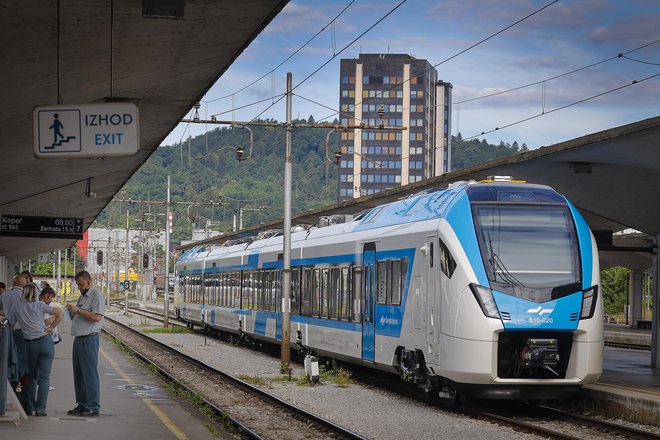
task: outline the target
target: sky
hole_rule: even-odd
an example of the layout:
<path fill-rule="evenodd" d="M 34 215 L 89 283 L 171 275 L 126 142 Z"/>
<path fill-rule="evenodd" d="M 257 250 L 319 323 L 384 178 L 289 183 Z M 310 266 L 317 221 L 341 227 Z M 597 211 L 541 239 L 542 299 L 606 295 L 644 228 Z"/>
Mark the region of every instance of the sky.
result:
<path fill-rule="evenodd" d="M 660 0 L 443 0 L 372 1 L 368 0 L 296 0 L 289 3 L 238 58 L 203 98 L 199 117 L 246 121 L 258 117 L 286 121 L 285 99 L 274 105 L 272 96 L 280 96 L 285 92 L 287 71 L 293 74 L 294 95 L 292 105 L 293 117 L 333 121 L 339 104 L 339 66 L 341 58 L 356 58 L 362 53 L 403 53 L 427 60 L 438 69 L 438 79 L 453 84 L 452 134 L 485 139 L 490 143 L 525 143 L 532 149 L 660 115 Z M 170 145 L 204 133 L 208 127 L 197 124 L 180 124 L 162 144 Z M 538 84 L 490 97 L 483 96 L 533 83 Z M 555 79 L 550 78 L 596 63 L 598 65 Z M 299 49 L 298 53 L 271 74 L 273 69 Z M 264 75 L 264 79 L 242 91 L 237 91 Z M 513 24 L 545 6 L 543 10 L 518 23 Z M 304 46 L 320 30 L 320 35 Z"/>

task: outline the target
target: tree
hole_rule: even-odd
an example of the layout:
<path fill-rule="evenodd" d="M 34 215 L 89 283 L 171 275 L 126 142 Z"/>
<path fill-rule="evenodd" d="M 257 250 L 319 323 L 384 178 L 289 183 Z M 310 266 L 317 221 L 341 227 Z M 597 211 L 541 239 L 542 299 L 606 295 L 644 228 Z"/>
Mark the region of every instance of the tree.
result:
<path fill-rule="evenodd" d="M 603 298 L 604 312 L 609 315 L 615 315 L 623 313 L 627 298 L 628 292 L 628 286 L 631 270 L 621 267 L 616 267 L 601 271 L 601 286 Z"/>

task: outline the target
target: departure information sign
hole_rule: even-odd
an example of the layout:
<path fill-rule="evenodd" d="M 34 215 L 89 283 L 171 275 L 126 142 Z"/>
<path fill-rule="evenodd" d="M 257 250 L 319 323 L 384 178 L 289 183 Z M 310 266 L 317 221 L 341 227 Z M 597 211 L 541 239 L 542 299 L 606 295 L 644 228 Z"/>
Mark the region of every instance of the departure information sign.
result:
<path fill-rule="evenodd" d="M 82 239 L 83 235 L 83 218 L 61 217 L 50 217 L 28 216 L 4 214 L 0 216 L 0 235 L 11 236 L 52 238 L 75 239 Z"/>

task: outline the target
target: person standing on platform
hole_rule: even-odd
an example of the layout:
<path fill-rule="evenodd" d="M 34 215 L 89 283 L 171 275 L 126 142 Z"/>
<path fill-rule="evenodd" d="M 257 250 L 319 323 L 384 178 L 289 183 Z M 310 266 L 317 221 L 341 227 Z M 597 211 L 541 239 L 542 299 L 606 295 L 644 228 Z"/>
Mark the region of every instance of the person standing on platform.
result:
<path fill-rule="evenodd" d="M 52 300 L 56 295 L 54 291 L 51 287 L 44 287 L 39 295 L 39 301 L 43 302 L 48 305 L 51 305 Z M 51 333 L 54 344 L 60 343 L 61 339 L 57 327 L 55 327 Z M 45 323 L 48 325 L 52 323 L 54 319 L 54 315 L 47 313 L 44 316 Z"/>
<path fill-rule="evenodd" d="M 0 307 L 12 328 L 12 334 L 15 348 L 15 352 L 10 352 L 10 371 L 9 378 L 13 389 L 17 392 L 22 391 L 23 380 L 27 381 L 28 372 L 25 351 L 25 344 L 22 330 L 19 324 L 12 320 L 10 316 L 13 309 L 23 301 L 23 288 L 29 282 L 30 276 L 23 272 L 15 277 L 12 288 L 0 296 Z M 16 370 L 11 369 L 11 364 L 15 365 Z"/>
<path fill-rule="evenodd" d="M 104 299 L 101 291 L 92 285 L 91 275 L 86 271 L 82 271 L 75 275 L 75 280 L 81 295 L 76 305 L 67 304 L 68 313 L 72 321 L 71 333 L 74 337 L 72 358 L 73 364 L 74 386 L 77 406 L 73 409 L 68 411 L 68 415 L 91 416 L 98 416 L 100 408 L 100 381 L 98 372 L 99 332 L 102 328 L 105 309 Z"/>
<path fill-rule="evenodd" d="M 29 378 L 24 391 L 25 399 L 25 408 L 28 415 L 45 416 L 50 382 L 50 374 L 54 356 L 54 343 L 50 335 L 64 317 L 63 312 L 58 308 L 52 307 L 38 300 L 37 291 L 34 285 L 28 284 L 23 287 L 23 297 L 24 301 L 13 307 L 10 316 L 10 320 L 19 323 L 22 329 L 26 348 L 26 355 Z M 45 313 L 54 315 L 51 323 L 47 325 L 44 320 Z"/>

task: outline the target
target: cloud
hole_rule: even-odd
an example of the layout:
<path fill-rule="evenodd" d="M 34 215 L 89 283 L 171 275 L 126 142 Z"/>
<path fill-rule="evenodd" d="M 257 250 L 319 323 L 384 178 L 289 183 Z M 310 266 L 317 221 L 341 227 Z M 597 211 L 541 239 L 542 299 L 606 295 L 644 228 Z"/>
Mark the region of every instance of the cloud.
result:
<path fill-rule="evenodd" d="M 595 27 L 589 34 L 590 41 L 600 44 L 606 44 L 615 43 L 617 47 L 623 50 L 630 50 L 657 39 L 660 37 L 659 31 L 660 13 L 644 13 L 617 21 L 612 25 Z"/>

